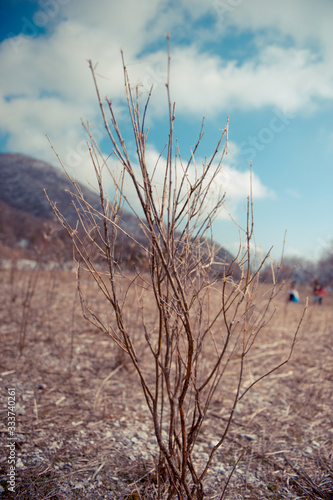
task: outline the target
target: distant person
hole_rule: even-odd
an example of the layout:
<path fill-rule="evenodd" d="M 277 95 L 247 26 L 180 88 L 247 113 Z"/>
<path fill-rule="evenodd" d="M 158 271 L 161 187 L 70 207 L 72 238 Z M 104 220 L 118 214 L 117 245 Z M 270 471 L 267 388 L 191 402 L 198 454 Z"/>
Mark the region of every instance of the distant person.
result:
<path fill-rule="evenodd" d="M 319 282 L 315 281 L 313 289 L 313 299 L 314 303 L 318 303 L 318 305 L 322 305 L 323 299 L 327 294 L 326 289 L 326 288 L 322 286 Z"/>
<path fill-rule="evenodd" d="M 296 283 L 292 281 L 290 289 L 288 291 L 288 302 L 299 303 L 299 294 L 296 288 Z"/>

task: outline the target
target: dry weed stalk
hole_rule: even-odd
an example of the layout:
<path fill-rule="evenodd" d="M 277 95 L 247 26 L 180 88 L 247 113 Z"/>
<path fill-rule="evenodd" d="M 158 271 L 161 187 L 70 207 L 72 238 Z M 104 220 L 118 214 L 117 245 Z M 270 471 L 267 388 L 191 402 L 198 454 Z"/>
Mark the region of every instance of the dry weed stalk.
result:
<path fill-rule="evenodd" d="M 153 424 L 159 449 L 157 498 L 200 499 L 204 498 L 204 481 L 215 454 L 225 441 L 238 402 L 254 384 L 290 359 L 296 340 L 296 332 L 287 359 L 246 383 L 247 358 L 271 314 L 271 303 L 276 291 L 275 286 L 263 309 L 254 304 L 260 270 L 267 256 L 254 269 L 251 254 L 253 231 L 252 200 L 248 199 L 248 223 L 244 232 L 246 243 L 232 262 L 223 261 L 211 236 L 212 223 L 224 203 L 224 193 L 219 193 L 212 206 L 211 194 L 218 181 L 228 140 L 228 122 L 224 129 L 213 154 L 200 168 L 196 165 L 195 155 L 203 135 L 203 125 L 196 145 L 187 163 L 182 162 L 178 145 L 174 146 L 175 105 L 170 101 L 169 80 L 166 84 L 169 110 L 169 129 L 164 166 L 161 157 L 152 170 L 146 160 L 147 136 L 145 121 L 151 91 L 141 113 L 139 87 L 133 89 L 123 60 L 123 65 L 128 109 L 135 140 L 137 168 L 126 147 L 110 100 L 106 99 L 109 121 L 100 94 L 93 65 L 90 66 L 105 127 L 112 144 L 112 153 L 122 167 L 118 175 L 109 169 L 91 134 L 89 124 L 85 127 L 90 138 L 88 147 L 98 183 L 100 206 L 99 211 L 87 203 L 74 180 L 72 194 L 79 220 L 79 227 L 72 227 L 50 200 L 55 213 L 72 239 L 78 262 L 78 284 L 83 312 L 86 318 L 111 337 L 130 360 L 138 375 Z M 208 419 L 212 402 L 216 395 L 223 403 L 223 427 L 213 431 L 216 441 L 205 461 L 197 454 L 198 440 Z M 133 273 L 127 273 L 115 259 L 115 248 L 119 235 L 129 237 L 145 254 L 144 265 Z M 99 313 L 88 301 L 81 284 L 81 274 L 87 271 L 113 312 L 112 318 Z M 120 224 L 124 206 L 135 214 L 146 243 L 135 241 Z M 137 296 L 137 314 L 141 314 L 142 334 L 138 343 L 125 310 L 134 307 L 132 290 Z M 102 175 L 106 169 L 112 178 L 115 192 L 111 202 L 105 194 Z M 130 181 L 139 205 L 127 197 L 124 186 Z M 234 379 L 226 378 L 230 365 L 237 363 L 237 374 Z M 162 188 L 158 191 L 155 180 L 163 168 Z M 139 354 L 138 344 L 145 342 L 145 354 Z"/>
<path fill-rule="evenodd" d="M 41 247 L 38 251 L 36 258 L 36 267 L 30 275 L 24 294 L 22 306 L 22 315 L 20 325 L 18 343 L 18 347 L 19 357 L 23 354 L 24 349 L 26 345 L 26 339 L 30 318 L 32 306 L 32 301 L 36 291 L 42 268 L 44 254 L 47 246 L 52 235 L 53 229 L 52 225 L 50 225 L 47 231 L 43 235 L 43 243 Z"/>

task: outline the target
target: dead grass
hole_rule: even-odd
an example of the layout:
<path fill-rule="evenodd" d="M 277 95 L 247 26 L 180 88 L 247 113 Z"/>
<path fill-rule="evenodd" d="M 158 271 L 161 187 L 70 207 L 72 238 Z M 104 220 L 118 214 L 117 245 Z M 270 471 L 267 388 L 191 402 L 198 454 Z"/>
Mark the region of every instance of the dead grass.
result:
<path fill-rule="evenodd" d="M 18 345 L 24 299 L 30 271 L 2 270 L 0 295 L 1 340 L 0 366 L 2 423 L 0 428 L 2 444 L 0 459 L 2 498 L 31 499 L 156 499 L 156 477 L 154 473 L 155 443 L 151 422 L 135 375 L 111 340 L 101 334 L 81 317 L 73 272 L 44 271 L 40 274 L 29 309 L 26 343 L 22 356 L 18 357 Z M 330 292 L 323 306 L 315 306 L 310 302 L 297 347 L 290 363 L 259 384 L 239 405 L 227 445 L 218 452 L 207 480 L 210 486 L 209 499 L 219 499 L 228 476 L 237 460 L 244 453 L 230 482 L 226 499 L 333 499 L 332 444 L 333 440 L 332 411 L 333 298 Z M 264 372 L 274 360 L 278 361 L 287 354 L 303 305 L 287 305 L 282 295 L 276 303 L 277 310 L 270 323 L 261 333 L 261 339 L 251 356 L 252 368 L 247 371 L 247 383 Z M 7 491 L 8 456 L 7 387 L 14 387 L 16 392 L 16 494 Z M 197 451 L 199 460 L 214 444 L 218 427 L 225 419 L 224 402 L 217 393 Z M 139 340 L 141 334 L 139 315 L 133 310 L 128 312 Z M 262 284 L 258 307 L 265 301 L 266 286 Z M 104 306 L 91 291 L 91 298 L 102 310 Z M 303 303 L 310 289 L 300 290 Z M 238 361 L 234 358 L 230 371 L 236 370 Z"/>

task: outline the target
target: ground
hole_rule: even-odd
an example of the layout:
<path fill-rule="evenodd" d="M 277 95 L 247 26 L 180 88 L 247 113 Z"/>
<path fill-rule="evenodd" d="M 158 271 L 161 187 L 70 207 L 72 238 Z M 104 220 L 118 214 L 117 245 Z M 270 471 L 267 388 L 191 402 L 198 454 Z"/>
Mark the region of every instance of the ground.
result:
<path fill-rule="evenodd" d="M 1 267 L 0 334 L 1 348 L 0 357 L 1 413 L 0 498 L 31 499 L 156 499 L 156 476 L 154 472 L 157 450 L 153 429 L 135 372 L 110 339 L 83 318 L 76 288 L 75 277 L 73 271 L 47 270 L 37 273 L 13 265 Z M 283 290 L 275 302 L 276 312 L 269 324 L 265 326 L 262 339 L 252 355 L 254 372 L 285 358 L 308 296 L 309 303 L 291 361 L 260 382 L 239 404 L 225 446 L 217 453 L 207 480 L 207 499 L 219 499 L 235 464 L 239 460 L 224 497 L 228 499 L 333 499 L 332 445 L 333 441 L 333 362 L 333 295 L 330 291 L 322 306 L 312 304 L 310 288 L 302 287 L 300 304 L 287 304 Z M 222 402 L 215 398 L 199 443 L 199 459 L 204 459 L 215 442 L 219 427 L 225 419 Z M 14 477 L 15 493 L 11 492 L 9 479 L 10 459 L 15 455 Z M 10 436 L 12 412 L 16 428 L 14 436 Z M 15 440 L 15 452 L 9 445 Z M 15 412 L 12 403 L 11 397 L 15 397 Z"/>

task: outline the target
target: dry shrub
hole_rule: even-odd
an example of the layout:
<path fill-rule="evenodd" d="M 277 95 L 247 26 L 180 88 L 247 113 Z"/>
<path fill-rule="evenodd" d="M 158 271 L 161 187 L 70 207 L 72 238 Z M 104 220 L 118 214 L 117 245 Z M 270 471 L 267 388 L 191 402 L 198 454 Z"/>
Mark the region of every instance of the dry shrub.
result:
<path fill-rule="evenodd" d="M 72 240 L 76 254 L 78 287 L 84 316 L 113 340 L 123 354 L 118 358 L 121 364 L 129 363 L 136 371 L 153 424 L 158 450 L 155 498 L 202 499 L 205 493 L 205 480 L 217 450 L 224 446 L 238 404 L 256 384 L 290 360 L 300 325 L 296 325 L 292 342 L 281 360 L 263 364 L 261 370 L 256 369 L 256 357 L 251 357 L 255 345 L 260 341 L 261 333 L 274 313 L 272 302 L 278 290 L 275 283 L 264 298 L 257 299 L 260 270 L 268 256 L 256 263 L 251 251 L 253 236 L 253 210 L 251 196 L 248 200 L 247 220 L 238 254 L 232 261 L 224 260 L 212 238 L 212 224 L 224 203 L 224 193 L 217 190 L 222 170 L 222 161 L 228 146 L 228 122 L 213 153 L 201 166 L 196 164 L 195 155 L 203 135 L 203 125 L 196 145 L 187 162 L 182 161 L 179 147 L 174 141 L 175 105 L 171 102 L 169 80 L 166 85 L 169 111 L 169 128 L 164 160 L 162 152 L 156 165 L 147 165 L 146 153 L 148 133 L 144 125 L 151 93 L 142 107 L 139 87 L 133 89 L 124 63 L 125 88 L 129 114 L 136 144 L 136 159 L 131 159 L 117 121 L 111 100 L 105 99 L 110 117 L 108 121 L 100 95 L 94 68 L 90 61 L 90 65 L 104 123 L 112 145 L 112 152 L 121 167 L 112 170 L 98 148 L 87 125 L 91 161 L 96 175 L 100 198 L 100 210 L 96 211 L 85 199 L 77 184 L 73 181 L 73 202 L 76 208 L 81 231 L 71 226 L 50 200 L 55 213 Z M 130 274 L 114 259 L 119 237 L 127 231 L 120 225 L 124 207 L 134 213 L 142 230 L 140 243 L 129 234 L 125 234 L 145 254 L 140 267 Z M 218 400 L 223 408 L 223 417 L 214 431 L 214 443 L 208 455 L 200 455 L 198 444 L 212 407 Z M 104 170 L 110 177 L 114 185 L 113 199 L 108 199 L 104 189 Z M 130 184 L 137 200 L 128 197 L 126 187 Z M 220 497 L 224 497 L 230 476 Z M 133 317 L 138 327 L 133 328 Z"/>

